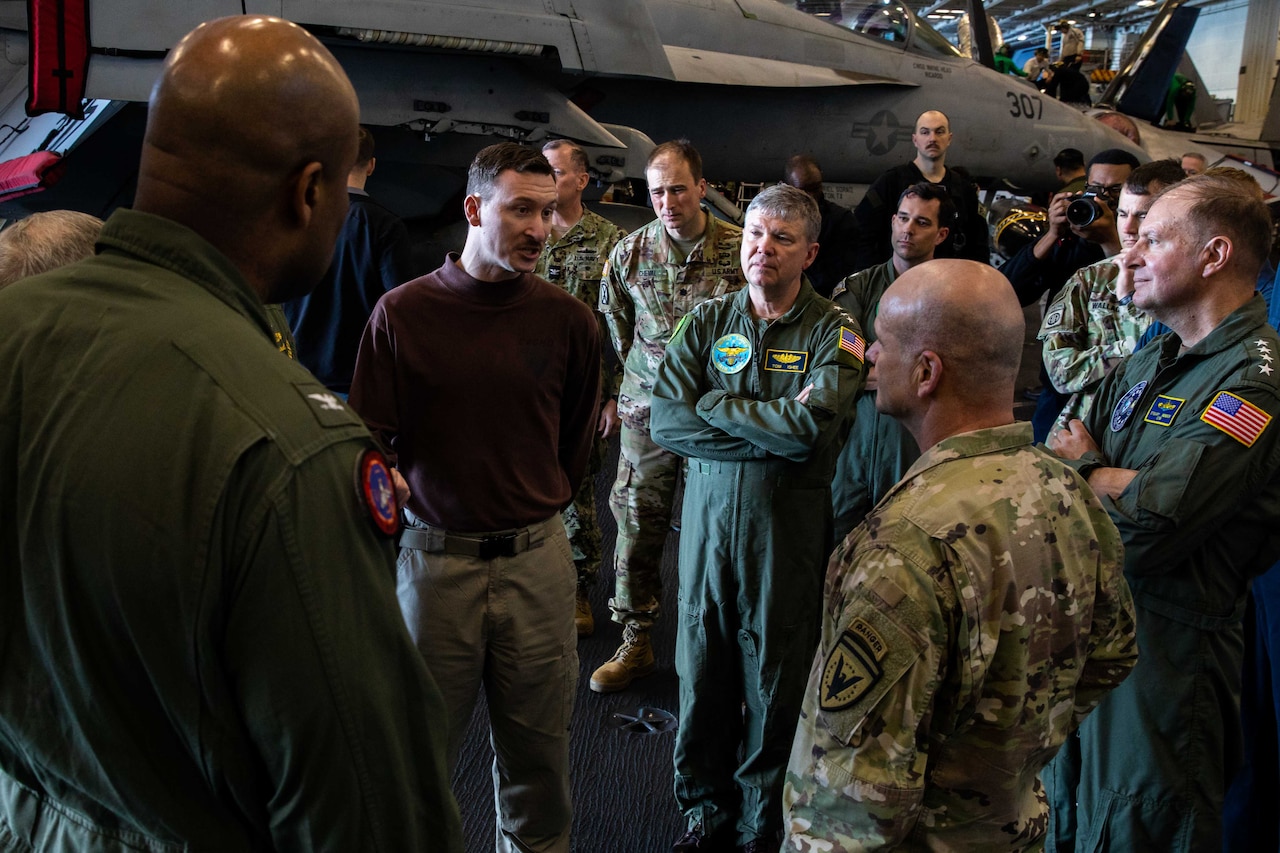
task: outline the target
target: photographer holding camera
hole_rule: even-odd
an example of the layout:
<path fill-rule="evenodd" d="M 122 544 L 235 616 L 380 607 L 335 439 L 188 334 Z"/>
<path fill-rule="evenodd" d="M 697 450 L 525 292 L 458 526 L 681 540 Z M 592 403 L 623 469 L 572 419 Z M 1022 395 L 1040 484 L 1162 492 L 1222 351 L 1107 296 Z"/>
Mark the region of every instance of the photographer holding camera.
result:
<path fill-rule="evenodd" d="M 1074 273 L 1084 267 L 1118 253 L 1122 249 L 1114 214 L 1120 191 L 1132 170 L 1140 165 L 1135 157 L 1123 149 L 1106 149 L 1089 160 L 1085 190 L 1078 194 L 1059 193 L 1050 204 L 1047 231 L 1037 242 L 1023 248 L 1000 269 L 1008 277 L 1022 306 L 1033 304 L 1046 292 L 1057 293 Z M 1035 440 L 1042 441 L 1068 398 L 1053 388 L 1042 365 L 1040 379 L 1042 388 L 1037 399 L 1037 408 L 1032 420 Z"/>

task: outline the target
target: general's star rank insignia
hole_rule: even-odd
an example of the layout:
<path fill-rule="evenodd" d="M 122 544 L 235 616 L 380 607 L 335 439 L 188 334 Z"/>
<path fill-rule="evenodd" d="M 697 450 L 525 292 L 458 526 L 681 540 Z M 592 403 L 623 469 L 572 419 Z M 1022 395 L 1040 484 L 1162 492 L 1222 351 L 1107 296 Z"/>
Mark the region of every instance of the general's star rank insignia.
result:
<path fill-rule="evenodd" d="M 860 618 L 856 618 L 842 634 L 827 658 L 823 671 L 820 688 L 820 707 L 823 711 L 834 712 L 849 708 L 870 691 L 884 675 L 883 660 L 888 650 L 879 633 L 869 624 Z"/>

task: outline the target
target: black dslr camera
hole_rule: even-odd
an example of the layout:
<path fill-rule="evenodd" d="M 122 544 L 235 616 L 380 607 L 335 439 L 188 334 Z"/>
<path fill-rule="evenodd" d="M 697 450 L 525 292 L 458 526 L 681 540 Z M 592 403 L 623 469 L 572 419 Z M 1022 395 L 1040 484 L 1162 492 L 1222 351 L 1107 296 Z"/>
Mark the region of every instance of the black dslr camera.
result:
<path fill-rule="evenodd" d="M 1104 214 L 1103 204 L 1108 202 L 1106 197 L 1095 191 L 1087 190 L 1069 203 L 1066 210 L 1066 218 L 1071 225 L 1077 227 L 1085 227 L 1091 224 Z"/>

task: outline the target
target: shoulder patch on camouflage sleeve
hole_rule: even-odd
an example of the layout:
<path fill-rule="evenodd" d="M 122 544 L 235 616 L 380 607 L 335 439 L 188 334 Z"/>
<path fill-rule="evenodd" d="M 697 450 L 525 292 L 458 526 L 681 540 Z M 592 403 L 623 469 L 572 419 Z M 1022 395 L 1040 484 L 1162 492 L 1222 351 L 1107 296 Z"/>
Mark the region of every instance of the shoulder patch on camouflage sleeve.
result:
<path fill-rule="evenodd" d="M 818 712 L 824 727 L 841 742 L 848 743 L 853 734 L 885 696 L 915 665 L 927 646 L 927 617 L 924 609 L 887 578 L 882 577 L 861 597 L 846 606 L 843 627 L 835 643 L 826 653 L 818 686 Z"/>
<path fill-rule="evenodd" d="M 858 616 L 841 635 L 835 647 L 828 656 L 823 671 L 820 692 L 820 707 L 825 711 L 839 711 L 850 707 L 878 683 L 884 675 L 883 660 L 887 651 L 885 641 L 873 626 Z"/>

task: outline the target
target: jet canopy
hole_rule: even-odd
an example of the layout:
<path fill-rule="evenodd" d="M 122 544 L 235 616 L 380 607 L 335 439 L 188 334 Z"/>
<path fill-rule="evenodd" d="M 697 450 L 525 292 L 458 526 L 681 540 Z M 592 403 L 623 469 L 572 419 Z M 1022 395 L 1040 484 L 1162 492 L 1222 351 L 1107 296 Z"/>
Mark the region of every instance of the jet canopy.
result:
<path fill-rule="evenodd" d="M 796 0 L 779 0 L 811 16 L 828 22 L 863 36 L 900 45 L 916 53 L 952 58 L 962 57 L 958 49 L 903 4 L 894 0 Z"/>

